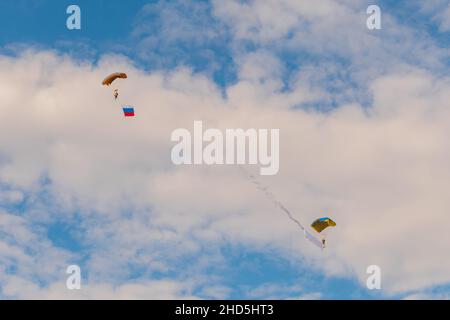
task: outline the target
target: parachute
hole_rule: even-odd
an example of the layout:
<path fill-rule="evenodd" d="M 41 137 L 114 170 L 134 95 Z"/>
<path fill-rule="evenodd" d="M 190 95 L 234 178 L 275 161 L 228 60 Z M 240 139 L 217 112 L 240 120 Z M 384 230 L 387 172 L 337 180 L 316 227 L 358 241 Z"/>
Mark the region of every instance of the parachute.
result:
<path fill-rule="evenodd" d="M 135 117 L 134 108 L 124 105 L 120 104 L 119 94 L 119 90 L 117 88 L 113 88 L 113 97 L 117 104 L 122 106 L 123 111 L 125 117 Z M 125 73 L 120 72 L 116 72 L 109 75 L 102 81 L 102 85 L 110 87 L 109 86 L 117 79 L 124 79 L 128 78 L 127 74 Z"/>
<path fill-rule="evenodd" d="M 121 79 L 125 79 L 127 78 L 127 74 L 125 73 L 116 72 L 109 75 L 103 80 L 102 85 L 110 86 L 115 80 L 119 78 Z"/>
<path fill-rule="evenodd" d="M 327 217 L 323 217 L 323 218 L 316 219 L 311 225 L 311 227 L 319 233 L 320 233 L 327 228 L 336 226 L 336 223 L 331 219 Z"/>

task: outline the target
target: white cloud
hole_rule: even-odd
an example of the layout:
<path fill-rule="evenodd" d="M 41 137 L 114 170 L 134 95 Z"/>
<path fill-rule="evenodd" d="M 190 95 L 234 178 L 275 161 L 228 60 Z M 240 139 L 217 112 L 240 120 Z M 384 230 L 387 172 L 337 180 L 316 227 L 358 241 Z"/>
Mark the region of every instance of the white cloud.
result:
<path fill-rule="evenodd" d="M 10 190 L 4 191 L 0 190 L 0 202 L 4 203 L 5 204 L 15 204 L 19 203 L 23 200 L 24 196 L 22 192 L 15 190 Z"/>
<path fill-rule="evenodd" d="M 249 299 L 264 299 L 275 300 L 279 299 L 302 300 L 315 300 L 320 299 L 322 295 L 318 292 L 302 293 L 302 287 L 299 285 L 284 285 L 277 283 L 265 283 L 254 288 L 248 289 L 247 295 Z"/>
<path fill-rule="evenodd" d="M 420 2 L 421 9 L 425 12 L 432 14 L 432 20 L 438 24 L 440 32 L 446 32 L 450 31 L 450 0 L 432 0 L 428 1 Z"/>
<path fill-rule="evenodd" d="M 404 297 L 404 300 L 449 300 L 450 298 L 450 296 L 449 295 L 444 293 L 445 294 L 421 293 L 413 293 Z"/>
<path fill-rule="evenodd" d="M 139 283 L 130 283 L 115 287 L 108 283 L 101 283 L 93 285 L 82 286 L 80 290 L 68 290 L 65 286 L 64 280 L 53 284 L 45 288 L 41 288 L 32 282 L 13 276 L 9 278 L 7 283 L 3 287 L 3 293 L 8 296 L 20 299 L 60 300 L 89 299 L 126 300 L 149 300 L 147 299 L 160 300 L 189 299 L 199 299 L 190 293 L 192 285 L 184 283 L 180 283 L 170 280 L 146 281 Z"/>
<path fill-rule="evenodd" d="M 214 248 L 223 244 L 241 244 L 252 248 L 276 250 L 296 263 L 330 275 L 357 276 L 364 286 L 366 266 L 377 263 L 382 269 L 382 286 L 387 294 L 417 291 L 449 281 L 450 256 L 444 255 L 450 243 L 448 231 L 450 203 L 446 191 L 450 186 L 448 169 L 450 117 L 448 102 L 450 98 L 450 79 L 433 73 L 444 55 L 429 39 L 415 39 L 410 30 L 402 28 L 384 40 L 360 30 L 354 31 L 354 24 L 363 19 L 354 8 L 327 0 L 313 9 L 304 2 L 270 1 L 245 3 L 216 1 L 215 14 L 232 25 L 236 39 L 254 40 L 264 47 L 250 54 L 235 53 L 240 77 L 235 84 L 226 89 L 226 99 L 210 79 L 181 68 L 168 73 L 159 72 L 145 74 L 124 57 L 106 56 L 95 66 L 50 52 L 26 51 L 17 57 L 0 56 L 0 183 L 9 187 L 0 198 L 13 203 L 21 201 L 29 193 L 39 208 L 20 217 L 6 213 L 1 216 L 0 229 L 8 235 L 0 239 L 0 258 L 4 266 L 19 265 L 19 269 L 0 278 L 3 295 L 26 297 L 71 297 L 55 276 L 74 256 L 53 246 L 32 222 L 69 218 L 76 212 L 80 215 L 80 239 L 93 250 L 87 262 L 89 290 L 79 292 L 83 298 L 174 297 L 194 297 L 193 288 L 208 281 L 203 271 L 212 264 L 220 266 L 223 258 Z M 170 132 L 179 127 L 191 128 L 194 120 L 203 120 L 206 125 L 223 129 L 240 127 L 281 128 L 281 163 L 279 175 L 260 179 L 305 225 L 321 214 L 333 216 L 339 225 L 330 235 L 327 250 L 322 254 L 304 240 L 299 230 L 260 193 L 236 167 L 174 167 L 170 161 Z M 355 79 L 364 78 L 374 103 L 369 109 L 356 104 L 342 104 L 327 113 L 290 108 L 300 103 L 328 97 L 321 85 L 328 70 L 337 69 L 334 64 L 316 68 L 310 66 L 298 75 L 290 91 L 279 90 L 283 66 L 269 48 L 275 41 L 283 42 L 292 29 L 296 29 L 287 46 L 323 54 L 328 51 L 354 59 Z M 125 70 L 130 78 L 120 83 L 120 100 L 136 106 L 137 118 L 122 119 L 120 107 L 113 102 L 110 90 L 99 85 L 104 75 L 116 70 Z M 127 284 L 135 266 L 150 278 L 153 273 L 173 271 L 182 258 L 190 255 L 205 256 L 190 265 L 175 279 L 158 281 L 142 280 Z M 226 297 L 230 289 L 217 282 L 203 288 L 203 294 L 212 297 Z M 39 197 L 42 190 L 56 208 L 39 207 Z M 421 62 L 413 67 L 401 59 L 411 49 L 413 60 Z M 37 285 L 34 275 L 47 284 L 47 288 Z M 386 64 L 382 71 L 374 70 L 381 62 Z M 400 35 L 403 41 L 400 46 L 396 41 Z"/>
<path fill-rule="evenodd" d="M 342 106 L 329 113 L 290 111 L 279 107 L 289 102 L 289 94 L 265 93 L 270 97 L 263 102 L 246 93 L 259 90 L 257 85 L 239 83 L 229 89 L 229 100 L 223 100 L 206 79 L 179 71 L 167 76 L 160 74 L 144 75 L 130 66 L 123 67 L 131 76 L 121 85 L 124 98 L 137 106 L 137 118 L 126 122 L 121 117 L 119 108 L 112 103 L 109 90 L 101 87 L 99 81 L 113 62 L 106 60 L 98 67 L 80 66 L 52 54 L 35 52 L 16 58 L 1 57 L 1 88 L 8 88 L 6 92 L 22 91 L 21 95 L 9 94 L 8 103 L 2 105 L 0 146 L 9 162 L 0 168 L 1 180 L 24 190 L 35 190 L 43 173 L 51 179 L 50 193 L 61 203 L 76 205 L 85 216 L 86 240 L 102 249 L 90 261 L 91 277 L 103 281 L 112 275 L 125 279 L 128 270 L 109 267 L 131 262 L 148 266 L 151 270 L 166 270 L 168 262 L 187 252 L 197 252 L 203 238 L 214 244 L 227 241 L 261 247 L 270 245 L 289 255 L 305 255 L 315 267 L 321 266 L 330 273 L 364 272 L 367 265 L 376 263 L 383 268 L 383 288 L 392 292 L 415 289 L 450 281 L 447 272 L 450 260 L 442 255 L 449 243 L 446 228 L 449 205 L 445 192 L 448 188 L 447 165 L 449 159 L 448 138 L 450 117 L 446 102 L 450 97 L 450 83 L 448 78 L 433 78 L 429 73 L 412 70 L 379 78 L 373 83 L 374 107 L 365 111 L 357 105 Z M 170 131 L 178 127 L 190 127 L 195 118 L 217 127 L 279 127 L 281 131 L 281 168 L 279 176 L 261 179 L 305 223 L 322 214 L 331 215 L 339 222 L 329 242 L 328 256 L 323 257 L 304 241 L 296 228 L 233 167 L 173 167 L 170 162 Z M 167 257 L 161 258 L 161 248 L 166 248 Z M 132 209 L 128 218 L 121 214 Z"/>
<path fill-rule="evenodd" d="M 45 283 L 55 281 L 58 277 L 65 269 L 73 255 L 63 250 L 54 247 L 51 242 L 44 237 L 39 230 L 34 230 L 33 226 L 24 218 L 5 212 L 0 211 L 0 294 L 8 296 L 11 288 L 11 283 L 17 282 L 30 284 L 36 286 L 33 282 L 40 281 Z"/>
<path fill-rule="evenodd" d="M 291 1 L 287 0 L 279 1 L 264 0 L 260 1 L 233 1 L 216 1 L 214 7 L 216 16 L 233 31 L 234 39 L 238 44 L 240 40 L 250 41 L 256 48 L 271 52 L 282 60 L 285 56 L 300 56 L 296 62 L 301 74 L 307 68 L 313 68 L 314 75 L 325 73 L 321 78 L 333 77 L 333 81 L 341 81 L 343 77 L 348 77 L 353 85 L 363 86 L 378 76 L 400 68 L 406 63 L 434 69 L 442 68 L 442 63 L 449 55 L 449 51 L 437 45 L 424 32 L 404 25 L 394 17 L 388 7 L 382 9 L 383 30 L 368 30 L 366 26 L 366 5 L 358 1 L 321 1 L 312 7 L 309 0 Z M 247 52 L 236 49 L 235 60 L 240 61 L 242 54 L 246 58 Z M 340 94 L 346 88 L 339 88 L 333 95 Z M 330 70 L 330 66 L 337 66 L 337 71 Z M 323 85 L 323 82 L 316 85 Z"/>

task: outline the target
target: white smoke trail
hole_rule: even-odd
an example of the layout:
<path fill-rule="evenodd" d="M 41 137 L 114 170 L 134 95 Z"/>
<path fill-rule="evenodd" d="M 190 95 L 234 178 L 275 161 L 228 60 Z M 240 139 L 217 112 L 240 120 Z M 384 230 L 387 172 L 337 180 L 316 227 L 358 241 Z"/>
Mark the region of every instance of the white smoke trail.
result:
<path fill-rule="evenodd" d="M 291 221 L 293 221 L 303 232 L 305 238 L 318 247 L 322 249 L 324 248 L 323 243 L 307 231 L 301 222 L 295 218 L 287 208 L 277 199 L 273 193 L 268 190 L 268 187 L 263 186 L 256 178 L 253 174 L 248 173 L 243 167 L 241 167 L 244 172 L 249 178 L 252 183 L 261 191 L 266 195 L 266 197 L 272 201 L 276 207 L 283 211 Z"/>

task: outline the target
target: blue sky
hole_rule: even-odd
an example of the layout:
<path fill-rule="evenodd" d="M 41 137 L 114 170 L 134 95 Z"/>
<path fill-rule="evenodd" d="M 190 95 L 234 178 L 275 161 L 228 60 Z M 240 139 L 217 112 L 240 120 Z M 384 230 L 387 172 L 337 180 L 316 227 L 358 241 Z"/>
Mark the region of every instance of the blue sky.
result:
<path fill-rule="evenodd" d="M 353 111 L 339 113 L 342 106 L 357 105 L 370 114 L 376 103 L 389 105 L 389 86 L 390 75 L 400 83 L 405 72 L 432 80 L 445 97 L 449 62 L 449 40 L 445 17 L 440 15 L 449 5 L 448 1 L 437 0 L 425 7 L 418 1 L 374 1 L 382 8 L 383 30 L 368 31 L 365 27 L 367 1 L 346 1 L 338 5 L 329 0 L 325 6 L 335 6 L 340 14 L 313 12 L 300 8 L 293 23 L 288 10 L 280 9 L 280 23 L 275 14 L 268 17 L 255 1 L 233 1 L 250 9 L 235 10 L 218 1 L 128 1 L 86 0 L 82 1 L 19 0 L 0 3 L 0 55 L 20 60 L 27 48 L 43 53 L 51 50 L 58 58 L 67 54 L 71 61 L 90 64 L 92 69 L 104 70 L 108 57 L 128 59 L 124 64 L 148 76 L 163 74 L 160 82 L 177 87 L 177 75 L 191 79 L 193 83 L 209 82 L 208 89 L 186 87 L 184 94 L 214 99 L 221 97 L 225 104 L 238 105 L 240 101 L 260 100 L 238 86 L 246 83 L 254 87 L 254 92 L 267 94 L 267 101 L 279 101 L 289 112 L 322 113 L 353 119 Z M 20 276 L 37 285 L 27 297 L 51 290 L 53 284 L 66 281 L 62 261 L 79 264 L 83 271 L 83 280 L 91 284 L 108 283 L 115 287 L 130 283 L 146 285 L 160 280 L 181 283 L 178 296 L 214 297 L 240 299 L 249 298 L 394 299 L 414 294 L 435 297 L 449 297 L 449 283 L 445 278 L 429 279 L 425 276 L 434 272 L 432 267 L 420 269 L 420 283 L 410 287 L 404 284 L 410 280 L 406 275 L 393 290 L 369 291 L 364 286 L 364 260 L 355 262 L 360 248 L 335 252 L 330 248 L 329 256 L 315 256 L 312 263 L 296 242 L 303 242 L 302 235 L 288 225 L 289 239 L 271 245 L 269 233 L 263 242 L 259 236 L 243 236 L 247 232 L 253 235 L 253 227 L 264 219 L 243 226 L 239 236 L 227 231 L 210 244 L 200 234 L 190 234 L 159 212 L 168 207 L 177 215 L 183 210 L 164 203 L 141 202 L 141 197 L 130 192 L 132 198 L 112 210 L 106 204 L 109 196 L 122 193 L 125 186 L 142 183 L 136 176 L 145 165 L 136 161 L 137 165 L 123 171 L 132 175 L 120 176 L 122 162 L 116 166 L 117 179 L 112 191 L 100 184 L 102 195 L 96 200 L 96 193 L 85 196 L 102 178 L 102 174 L 90 185 L 72 185 L 60 177 L 60 171 L 46 164 L 37 173 L 38 178 L 28 182 L 0 174 L 0 190 L 6 194 L 20 193 L 19 199 L 9 201 L 0 196 L 0 210 L 19 219 L 8 234 L 0 228 L 0 238 L 12 245 L 22 246 L 24 252 L 37 261 L 38 269 L 30 273 L 16 269 L 18 262 L 5 254 L 0 263 L 4 263 L 6 278 L 0 278 L 0 298 L 22 297 L 10 287 L 16 284 L 8 276 Z M 329 190 L 325 178 L 317 185 L 305 183 L 302 196 L 318 199 L 310 208 L 328 207 L 339 217 L 338 207 L 347 202 L 353 210 L 352 197 L 330 200 L 335 206 L 322 203 L 339 192 Z M 151 232 L 166 234 L 176 240 L 157 239 L 154 243 L 140 242 L 117 234 L 131 229 L 119 229 L 124 225 L 139 229 L 134 223 L 152 226 Z M 82 29 L 69 31 L 65 26 L 67 6 L 74 3 L 81 7 Z M 49 249 L 59 260 L 56 275 L 41 274 L 39 268 L 51 262 L 40 262 L 39 256 Z M 43 248 L 14 240 L 15 227 L 25 226 Z M 285 187 L 284 178 L 268 182 L 292 205 L 297 189 Z M 20 157 L 5 146 L 0 152 L 0 167 L 17 161 L 20 172 Z M 99 270 L 107 264 L 108 257 L 118 264 L 102 275 Z M 50 149 L 55 152 L 72 141 L 68 138 Z M 347 241 L 353 234 L 348 226 L 341 237 Z M 274 208 L 267 210 L 280 221 L 282 214 Z M 366 246 L 376 251 L 380 244 L 374 240 Z M 416 260 L 409 257 L 399 263 L 408 266 Z M 54 140 L 50 126 L 44 140 Z M 199 223 L 192 230 L 207 228 L 209 224 Z M 389 275 L 389 281 L 396 282 L 402 275 Z M 167 173 L 167 164 L 156 171 L 162 175 Z M 217 179 L 219 187 L 229 186 L 229 182 Z M 198 203 L 190 210 L 207 211 Z M 381 166 L 395 161 L 387 158 L 377 164 Z M 363 174 L 347 181 L 365 181 Z M 386 204 L 386 212 L 401 205 Z M 251 18 L 260 8 L 262 12 L 258 19 Z M 392 235 L 387 227 L 379 236 Z M 374 257 L 396 255 L 387 251 Z M 25 151 L 30 141 L 21 141 Z M 303 172 L 296 181 L 309 177 Z M 341 214 L 342 222 L 352 218 Z M 61 66 L 62 71 L 65 62 L 51 62 Z M 73 130 L 84 130 L 83 123 Z M 60 166 L 74 164 L 64 160 Z M 170 202 L 178 202 L 179 193 Z M 206 219 L 220 219 L 206 214 Z M 121 255 L 113 256 L 118 247 Z M 212 89 L 221 92 L 217 98 Z M 357 167 L 361 158 L 355 155 Z M 405 97 L 405 104 L 414 104 Z M 336 266 L 328 260 L 336 259 Z"/>
<path fill-rule="evenodd" d="M 19 5 L 8 3 L 2 4 L 1 16 L 2 20 L 0 26 L 8 32 L 2 34 L 1 42 L 2 46 L 14 43 L 25 43 L 57 49 L 73 54 L 77 59 L 86 58 L 95 60 L 105 52 L 124 53 L 145 69 L 175 68 L 181 64 L 190 66 L 196 71 L 204 71 L 210 69 L 211 59 L 220 64 L 213 74 L 215 80 L 222 85 L 234 80 L 234 73 L 232 59 L 227 44 L 227 31 L 221 25 L 214 27 L 219 22 L 211 16 L 211 8 L 207 1 L 199 1 L 194 4 L 187 2 L 183 4 L 178 2 L 171 5 L 152 1 L 131 1 L 125 5 L 117 1 L 82 1 L 77 3 L 82 9 L 82 30 L 69 31 L 65 26 L 67 15 L 60 16 L 72 2 L 37 1 L 32 4 L 26 1 L 19 1 Z M 174 21 L 164 21 L 164 16 L 157 9 L 166 7 L 171 9 L 183 19 L 183 23 L 187 24 L 194 28 L 216 28 L 220 33 L 218 38 L 210 41 L 195 41 L 191 38 L 159 39 L 151 48 L 155 55 L 151 58 L 141 56 L 136 50 L 136 46 L 145 38 L 151 36 L 158 36 L 160 30 Z M 190 12 L 194 7 L 199 8 L 198 18 L 193 18 Z M 138 27 L 143 28 L 142 32 L 134 35 L 133 31 Z M 145 5 L 152 10 L 143 10 Z"/>

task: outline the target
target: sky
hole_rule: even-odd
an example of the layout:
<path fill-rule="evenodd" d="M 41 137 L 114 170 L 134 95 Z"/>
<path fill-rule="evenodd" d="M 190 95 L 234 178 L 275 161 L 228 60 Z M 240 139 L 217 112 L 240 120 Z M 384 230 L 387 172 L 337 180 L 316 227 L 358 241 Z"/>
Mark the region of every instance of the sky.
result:
<path fill-rule="evenodd" d="M 18 0 L 0 2 L 0 237 L 0 299 L 448 299 L 450 295 L 450 238 L 447 228 L 450 222 L 450 142 L 450 75 L 450 0 L 407 1 L 323 0 L 264 0 L 194 1 Z M 275 176 L 258 176 L 259 181 L 306 226 L 319 216 L 331 216 L 338 224 L 328 235 L 326 250 L 320 251 L 305 240 L 299 229 L 235 166 L 175 166 L 170 159 L 172 131 L 178 128 L 192 129 L 194 119 L 211 128 L 280 128 L 280 170 Z M 125 121 L 109 90 L 100 84 L 104 77 L 115 70 L 128 73 L 128 79 L 120 82 L 120 100 L 136 107 L 136 117 Z M 81 8 L 81 30 L 66 29 L 66 8 L 73 3 Z M 81 290 L 66 289 L 67 266 L 80 265 L 82 279 Z M 366 267 L 377 264 L 381 271 L 381 290 L 368 290 Z M 381 30 L 369 30 L 366 26 L 368 5 L 381 7 Z M 257 174 L 258 168 L 248 165 L 245 170 Z"/>

